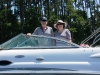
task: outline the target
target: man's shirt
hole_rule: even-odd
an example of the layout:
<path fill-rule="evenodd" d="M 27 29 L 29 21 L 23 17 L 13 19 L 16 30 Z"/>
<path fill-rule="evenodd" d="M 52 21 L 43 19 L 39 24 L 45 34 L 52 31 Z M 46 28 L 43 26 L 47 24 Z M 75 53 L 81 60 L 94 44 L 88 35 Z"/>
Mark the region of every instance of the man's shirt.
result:
<path fill-rule="evenodd" d="M 41 26 L 39 27 L 37 27 L 32 34 L 39 35 L 52 36 L 53 36 L 53 29 L 50 27 L 48 25 L 44 31 Z"/>

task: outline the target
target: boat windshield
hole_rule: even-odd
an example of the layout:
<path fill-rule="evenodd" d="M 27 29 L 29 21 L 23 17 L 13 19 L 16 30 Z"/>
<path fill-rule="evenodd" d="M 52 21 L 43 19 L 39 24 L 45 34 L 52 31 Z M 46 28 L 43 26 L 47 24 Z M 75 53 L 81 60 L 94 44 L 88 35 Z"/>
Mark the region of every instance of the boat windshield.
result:
<path fill-rule="evenodd" d="M 58 38 L 45 36 L 41 35 L 34 35 L 30 36 L 20 33 L 22 34 L 20 34 L 16 36 L 4 43 L 0 45 L 0 49 L 8 49 L 23 48 L 23 49 L 26 48 L 79 48 L 80 46 L 74 43 L 64 40 Z"/>

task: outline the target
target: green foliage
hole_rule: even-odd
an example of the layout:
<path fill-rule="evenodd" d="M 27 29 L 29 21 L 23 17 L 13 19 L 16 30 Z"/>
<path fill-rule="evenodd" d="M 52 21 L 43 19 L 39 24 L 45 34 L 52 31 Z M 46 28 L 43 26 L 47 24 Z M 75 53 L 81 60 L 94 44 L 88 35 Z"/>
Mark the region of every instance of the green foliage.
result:
<path fill-rule="evenodd" d="M 32 34 L 34 30 L 37 26 L 40 26 L 40 23 L 39 18 L 40 18 L 39 14 L 38 14 L 35 12 L 36 10 L 32 8 L 33 9 L 30 8 L 26 10 L 25 15 L 25 33 L 31 32 Z"/>
<path fill-rule="evenodd" d="M 70 28 L 69 30 L 74 33 L 75 32 L 77 32 L 76 28 Z"/>
<path fill-rule="evenodd" d="M 54 31 L 56 30 L 53 25 L 57 22 L 58 18 L 56 15 L 52 14 L 53 15 L 49 18 L 48 25 L 52 27 Z"/>

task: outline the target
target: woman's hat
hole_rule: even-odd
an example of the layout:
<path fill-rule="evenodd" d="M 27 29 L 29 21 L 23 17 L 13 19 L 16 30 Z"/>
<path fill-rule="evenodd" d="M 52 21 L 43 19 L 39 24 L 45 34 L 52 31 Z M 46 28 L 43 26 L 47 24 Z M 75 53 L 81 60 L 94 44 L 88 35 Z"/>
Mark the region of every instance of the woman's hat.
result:
<path fill-rule="evenodd" d="M 57 24 L 59 23 L 63 23 L 64 24 L 64 28 L 66 28 L 67 24 L 68 23 L 61 21 L 63 20 L 58 20 L 56 24 L 54 24 L 54 28 L 58 29 L 57 28 Z"/>

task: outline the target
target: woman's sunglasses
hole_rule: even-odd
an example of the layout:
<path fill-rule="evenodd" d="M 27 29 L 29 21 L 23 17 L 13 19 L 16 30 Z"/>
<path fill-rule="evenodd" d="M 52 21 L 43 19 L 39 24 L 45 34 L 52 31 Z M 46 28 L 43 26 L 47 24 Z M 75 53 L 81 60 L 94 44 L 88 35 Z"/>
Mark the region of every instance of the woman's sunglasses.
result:
<path fill-rule="evenodd" d="M 63 25 L 63 23 L 58 23 L 60 24 L 56 24 L 59 25 Z"/>

